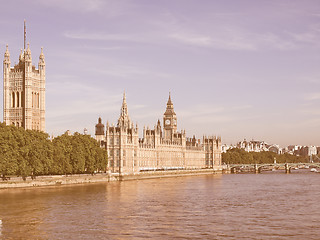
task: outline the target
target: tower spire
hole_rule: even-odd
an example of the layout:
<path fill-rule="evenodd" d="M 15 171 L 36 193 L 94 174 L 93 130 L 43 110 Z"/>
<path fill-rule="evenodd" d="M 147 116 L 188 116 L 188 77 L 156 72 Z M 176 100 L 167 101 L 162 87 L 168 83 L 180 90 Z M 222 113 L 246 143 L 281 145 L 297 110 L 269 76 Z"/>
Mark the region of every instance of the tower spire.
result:
<path fill-rule="evenodd" d="M 167 105 L 172 105 L 171 96 L 171 92 L 169 90 L 169 96 L 168 100 Z"/>
<path fill-rule="evenodd" d="M 126 95 L 124 90 L 123 97 L 123 105 L 126 105 Z"/>
<path fill-rule="evenodd" d="M 26 48 L 26 20 L 24 20 L 24 51 Z"/>
<path fill-rule="evenodd" d="M 169 96 L 166 109 L 165 115 L 173 115 L 171 114 L 175 115 L 173 104 L 171 98 L 171 94 L 169 91 Z"/>
<path fill-rule="evenodd" d="M 125 92 L 124 91 L 123 97 L 123 101 L 121 109 L 120 117 L 118 121 L 118 126 L 122 126 L 129 127 L 131 126 L 131 121 L 129 117 L 127 105 Z"/>

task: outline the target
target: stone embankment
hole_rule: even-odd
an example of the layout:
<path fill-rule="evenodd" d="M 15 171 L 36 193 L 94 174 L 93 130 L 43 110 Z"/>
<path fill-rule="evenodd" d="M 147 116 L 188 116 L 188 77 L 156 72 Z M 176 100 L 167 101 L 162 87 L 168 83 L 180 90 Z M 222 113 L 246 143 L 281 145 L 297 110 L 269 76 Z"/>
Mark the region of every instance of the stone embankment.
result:
<path fill-rule="evenodd" d="M 43 176 L 37 176 L 36 179 L 31 179 L 31 177 L 27 177 L 25 181 L 20 177 L 10 177 L 10 179 L 4 180 L 0 179 L 0 189 L 15 188 L 39 187 L 44 186 L 54 186 L 65 185 L 78 184 L 97 183 L 101 182 L 122 181 L 129 180 L 148 179 L 155 178 L 176 177 L 189 176 L 193 175 L 214 174 L 221 173 L 221 170 L 205 169 L 196 169 L 194 170 L 181 170 L 159 171 L 149 171 L 141 172 L 134 174 L 121 174 L 120 176 L 116 173 L 101 173 L 92 175 L 90 174 L 59 175 Z"/>

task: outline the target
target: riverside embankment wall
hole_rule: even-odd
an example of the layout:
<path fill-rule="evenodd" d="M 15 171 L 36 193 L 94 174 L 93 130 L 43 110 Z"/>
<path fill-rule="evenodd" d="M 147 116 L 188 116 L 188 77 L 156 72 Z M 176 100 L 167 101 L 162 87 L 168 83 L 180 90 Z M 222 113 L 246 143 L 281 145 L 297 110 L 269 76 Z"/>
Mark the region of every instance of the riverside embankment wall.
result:
<path fill-rule="evenodd" d="M 52 186 L 67 185 L 78 184 L 97 183 L 101 182 L 122 181 L 131 180 L 148 179 L 155 178 L 178 177 L 194 175 L 213 174 L 218 174 L 222 172 L 220 170 L 206 169 L 199 169 L 197 170 L 181 170 L 159 171 L 151 171 L 141 172 L 134 174 L 121 174 L 119 177 L 119 174 L 105 173 L 97 174 L 93 175 L 89 174 L 62 175 L 42 176 L 37 176 L 36 179 L 32 179 L 29 176 L 25 181 L 20 177 L 11 177 L 10 180 L 0 180 L 0 189 L 15 188 L 42 187 L 40 186 Z"/>

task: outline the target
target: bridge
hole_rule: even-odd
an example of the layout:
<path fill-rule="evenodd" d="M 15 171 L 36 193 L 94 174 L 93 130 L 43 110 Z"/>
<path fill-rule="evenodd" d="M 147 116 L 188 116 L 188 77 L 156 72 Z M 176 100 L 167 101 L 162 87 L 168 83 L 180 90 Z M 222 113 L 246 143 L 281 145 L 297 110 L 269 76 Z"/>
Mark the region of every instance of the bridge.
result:
<path fill-rule="evenodd" d="M 267 163 L 263 164 L 229 164 L 224 167 L 225 171 L 232 173 L 243 172 L 250 172 L 261 173 L 262 171 L 266 171 L 274 169 L 278 170 L 281 169 L 285 171 L 285 173 L 291 173 L 292 169 L 314 168 L 320 168 L 320 163 Z"/>

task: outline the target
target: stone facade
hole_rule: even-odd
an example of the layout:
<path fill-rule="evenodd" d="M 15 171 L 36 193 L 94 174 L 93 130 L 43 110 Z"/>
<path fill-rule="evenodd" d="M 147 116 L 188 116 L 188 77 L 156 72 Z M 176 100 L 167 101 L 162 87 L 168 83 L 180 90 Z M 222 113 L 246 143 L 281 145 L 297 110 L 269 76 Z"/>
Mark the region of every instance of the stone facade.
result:
<path fill-rule="evenodd" d="M 10 54 L 7 46 L 4 56 L 3 67 L 3 90 L 4 102 L 3 100 L 4 110 L 3 114 L 4 122 L 8 125 L 12 124 L 16 126 L 34 130 L 45 131 L 45 60 L 42 47 L 39 59 L 38 70 L 32 63 L 31 51 L 28 43 L 27 49 L 21 50 L 19 58 L 19 63 L 12 68 L 11 65 Z"/>
<path fill-rule="evenodd" d="M 180 132 L 177 131 L 177 118 L 170 95 L 167 103 L 167 107 L 163 117 L 163 129 L 159 120 L 152 130 L 148 127 L 143 129 L 143 138 L 139 138 L 138 125 L 134 126 L 129 116 L 128 111 L 125 94 L 124 94 L 120 117 L 116 126 L 107 124 L 105 130 L 100 117 L 96 126 L 95 135 L 101 146 L 106 148 L 108 152 L 108 167 L 111 172 L 117 173 L 130 174 L 145 171 L 188 169 L 201 169 L 210 168 L 216 170 L 221 170 L 221 137 L 203 137 L 202 141 L 195 138 L 187 138 L 184 130 Z"/>

